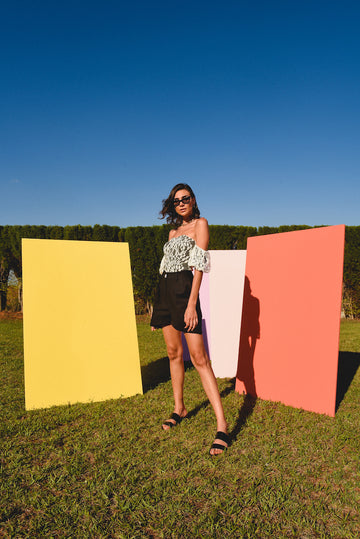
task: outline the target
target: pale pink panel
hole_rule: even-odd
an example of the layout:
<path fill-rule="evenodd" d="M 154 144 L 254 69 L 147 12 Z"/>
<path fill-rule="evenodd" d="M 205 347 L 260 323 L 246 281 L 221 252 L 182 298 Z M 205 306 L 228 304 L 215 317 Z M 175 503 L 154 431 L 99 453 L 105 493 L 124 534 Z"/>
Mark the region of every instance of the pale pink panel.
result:
<path fill-rule="evenodd" d="M 246 250 L 228 250 L 226 251 L 211 251 L 210 294 L 210 325 L 211 329 L 210 338 L 211 363 L 216 377 L 235 377 L 237 368 L 243 297 L 245 270 Z"/>
<path fill-rule="evenodd" d="M 280 401 L 288 405 L 334 416 L 335 411 L 343 268 L 345 225 L 329 227 L 249 238 L 248 243 L 243 311 L 236 390 L 254 395 L 266 400 Z"/>

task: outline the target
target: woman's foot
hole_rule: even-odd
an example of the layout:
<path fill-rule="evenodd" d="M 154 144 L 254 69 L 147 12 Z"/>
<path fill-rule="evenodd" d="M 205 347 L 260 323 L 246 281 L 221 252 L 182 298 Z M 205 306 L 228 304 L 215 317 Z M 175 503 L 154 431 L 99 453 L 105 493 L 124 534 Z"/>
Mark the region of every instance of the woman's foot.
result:
<path fill-rule="evenodd" d="M 163 430 L 168 430 L 173 427 L 177 426 L 181 421 L 187 417 L 187 411 L 185 408 L 179 413 L 174 412 L 171 417 L 171 418 L 165 421 L 162 425 Z"/>
<path fill-rule="evenodd" d="M 214 442 L 211 447 L 209 452 L 211 456 L 216 456 L 223 453 L 225 451 L 226 451 L 229 445 L 230 441 L 229 437 L 227 433 L 222 431 L 218 431 L 215 438 Z"/>

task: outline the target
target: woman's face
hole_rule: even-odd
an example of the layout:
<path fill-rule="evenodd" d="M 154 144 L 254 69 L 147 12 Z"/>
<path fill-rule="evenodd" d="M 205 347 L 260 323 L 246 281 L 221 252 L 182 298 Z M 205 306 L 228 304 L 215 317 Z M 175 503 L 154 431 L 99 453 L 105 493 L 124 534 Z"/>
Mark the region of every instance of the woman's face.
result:
<path fill-rule="evenodd" d="M 192 217 L 193 213 L 193 208 L 195 200 L 194 199 L 187 190 L 183 189 L 176 192 L 173 202 L 175 209 L 176 213 L 181 216 L 184 220 L 188 220 Z"/>

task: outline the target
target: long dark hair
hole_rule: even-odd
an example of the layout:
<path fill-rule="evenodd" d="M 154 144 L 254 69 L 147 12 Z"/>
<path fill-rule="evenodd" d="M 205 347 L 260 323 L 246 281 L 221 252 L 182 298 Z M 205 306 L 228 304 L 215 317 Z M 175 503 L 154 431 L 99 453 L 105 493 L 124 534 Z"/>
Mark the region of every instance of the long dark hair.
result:
<path fill-rule="evenodd" d="M 195 195 L 193 191 L 189 185 L 184 183 L 179 183 L 174 186 L 171 191 L 167 199 L 162 200 L 163 205 L 160 214 L 162 219 L 166 217 L 166 221 L 168 224 L 175 225 L 176 228 L 182 224 L 182 218 L 177 214 L 173 203 L 176 193 L 180 190 L 187 190 L 191 196 L 195 201 L 193 208 L 193 218 L 198 219 L 200 216 L 200 212 L 197 204 Z"/>

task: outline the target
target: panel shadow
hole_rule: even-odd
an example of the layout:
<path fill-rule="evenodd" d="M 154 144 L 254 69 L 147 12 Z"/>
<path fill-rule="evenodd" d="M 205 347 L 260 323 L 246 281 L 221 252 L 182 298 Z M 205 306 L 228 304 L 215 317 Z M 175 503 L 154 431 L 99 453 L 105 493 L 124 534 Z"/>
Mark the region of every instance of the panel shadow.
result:
<path fill-rule="evenodd" d="M 156 387 L 160 384 L 169 380 L 170 380 L 169 360 L 167 356 L 155 360 L 147 365 L 141 367 L 141 371 L 143 386 L 143 391 L 144 393 Z"/>
<path fill-rule="evenodd" d="M 355 376 L 358 369 L 360 365 L 360 353 L 346 352 L 340 351 L 338 361 L 337 387 L 336 396 L 336 402 L 335 411 L 337 411 L 352 381 Z"/>
<path fill-rule="evenodd" d="M 143 384 L 143 391 L 144 393 L 156 387 L 162 383 L 170 380 L 169 358 L 165 356 L 154 361 L 145 366 L 141 367 L 142 380 Z M 184 361 L 184 366 L 185 372 L 193 367 L 185 338 L 182 332 L 183 357 Z M 209 347 L 207 327 L 205 318 L 202 321 L 202 329 L 205 348 L 209 356 Z"/>
<path fill-rule="evenodd" d="M 251 290 L 250 282 L 249 278 L 245 275 L 244 288 L 243 307 L 242 316 L 240 338 L 238 362 L 237 373 L 236 378 L 244 383 L 246 394 L 257 397 L 254 369 L 254 357 L 257 339 L 260 339 L 260 303 L 258 298 L 252 295 Z"/>
<path fill-rule="evenodd" d="M 141 367 L 141 371 L 143 387 L 143 393 L 155 388 L 160 384 L 169 381 L 171 377 L 170 378 L 169 358 L 166 356 L 156 360 L 152 362 L 147 365 Z M 189 361 L 185 362 L 184 366 L 185 372 L 193 367 L 191 360 Z"/>
<path fill-rule="evenodd" d="M 201 409 L 205 408 L 210 405 L 210 400 L 206 399 L 200 403 L 194 408 L 188 412 L 187 418 L 191 418 L 197 415 Z M 234 391 L 235 385 L 235 378 L 233 378 L 228 380 L 228 385 L 221 392 L 220 390 L 220 395 L 221 399 L 223 399 L 228 395 Z M 186 369 L 186 365 L 185 363 L 185 367 Z M 230 438 L 231 440 L 231 435 Z"/>

